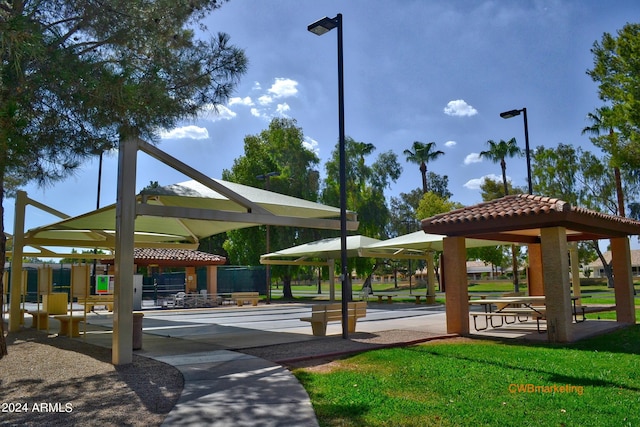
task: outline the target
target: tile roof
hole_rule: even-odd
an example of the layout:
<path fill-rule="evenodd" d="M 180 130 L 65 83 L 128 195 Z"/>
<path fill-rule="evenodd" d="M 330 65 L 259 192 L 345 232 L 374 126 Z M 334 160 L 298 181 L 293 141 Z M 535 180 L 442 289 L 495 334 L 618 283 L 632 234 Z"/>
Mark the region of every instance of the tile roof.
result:
<path fill-rule="evenodd" d="M 226 263 L 226 258 L 219 255 L 202 252 L 196 250 L 178 249 L 150 248 L 134 248 L 134 263 L 140 265 L 157 264 L 165 266 L 189 266 L 212 265 L 221 265 Z M 114 260 L 105 260 L 104 263 L 113 263 Z"/>
<path fill-rule="evenodd" d="M 569 203 L 556 198 L 524 194 L 517 194 L 444 213 L 422 220 L 422 229 L 427 233 L 472 237 L 490 235 L 496 238 L 496 234 L 509 232 L 501 235 L 513 241 L 533 241 L 531 230 L 550 227 L 564 227 L 572 231 L 572 240 L 583 240 L 595 238 L 621 237 L 628 235 L 640 234 L 640 222 L 627 218 L 619 217 L 573 206 Z M 529 230 L 526 234 L 523 230 Z"/>

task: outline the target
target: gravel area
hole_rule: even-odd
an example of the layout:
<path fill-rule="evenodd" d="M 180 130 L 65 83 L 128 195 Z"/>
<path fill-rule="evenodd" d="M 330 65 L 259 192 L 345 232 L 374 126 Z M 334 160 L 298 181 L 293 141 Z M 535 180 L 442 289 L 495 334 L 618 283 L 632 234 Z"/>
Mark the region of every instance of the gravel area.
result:
<path fill-rule="evenodd" d="M 184 383 L 182 375 L 175 367 L 133 354 L 133 364 L 117 367 L 111 364 L 111 350 L 64 337 L 53 336 L 29 328 L 7 335 L 8 355 L 0 359 L 0 426 L 86 426 L 90 425 L 111 426 L 159 426 L 180 397 Z"/>

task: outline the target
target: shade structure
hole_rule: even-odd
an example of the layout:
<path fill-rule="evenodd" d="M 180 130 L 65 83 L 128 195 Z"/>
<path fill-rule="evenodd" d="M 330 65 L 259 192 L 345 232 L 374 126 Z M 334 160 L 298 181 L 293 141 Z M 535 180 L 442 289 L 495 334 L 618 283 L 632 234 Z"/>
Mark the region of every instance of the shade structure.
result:
<path fill-rule="evenodd" d="M 218 192 L 194 180 L 171 185 L 144 190 L 136 198 L 136 210 L 140 214 L 136 217 L 134 243 L 136 247 L 170 247 L 176 245 L 194 248 L 202 238 L 231 230 L 255 226 L 260 224 L 306 226 L 317 228 L 334 228 L 340 212 L 338 208 L 239 184 L 218 180 L 212 180 L 220 187 Z M 114 204 L 89 213 L 64 219 L 55 223 L 29 230 L 24 234 L 25 245 L 37 246 L 81 247 L 115 249 L 116 208 Z M 247 200 L 263 209 L 265 213 L 248 212 L 241 200 Z M 351 229 L 357 228 L 355 214 L 349 212 L 349 225 Z"/>
<path fill-rule="evenodd" d="M 384 258 L 424 259 L 427 251 L 443 251 L 443 240 L 446 236 L 435 234 L 430 234 L 423 231 L 415 232 L 371 244 L 361 248 L 359 252 L 360 256 Z M 493 246 L 507 244 L 507 243 L 493 240 L 471 239 L 466 239 L 467 248 Z"/>
<path fill-rule="evenodd" d="M 340 259 L 341 255 L 341 241 L 339 237 L 334 238 L 328 238 L 292 247 L 261 256 L 260 262 L 263 264 L 304 264 L 314 262 L 308 260 L 315 259 L 325 260 L 332 259 Z M 347 253 L 348 257 L 359 256 L 359 250 L 366 246 L 379 242 L 381 240 L 360 235 L 355 235 L 351 236 L 347 236 Z M 325 264 L 321 261 L 317 262 Z"/>

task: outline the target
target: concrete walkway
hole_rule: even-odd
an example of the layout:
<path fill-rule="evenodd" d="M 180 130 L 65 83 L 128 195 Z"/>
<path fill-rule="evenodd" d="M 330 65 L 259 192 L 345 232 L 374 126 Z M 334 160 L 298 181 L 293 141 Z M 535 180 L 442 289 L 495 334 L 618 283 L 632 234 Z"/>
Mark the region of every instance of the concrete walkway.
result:
<path fill-rule="evenodd" d="M 256 307 L 173 310 L 146 310 L 143 322 L 143 348 L 135 354 L 158 360 L 176 367 L 182 372 L 185 382 L 181 397 L 164 422 L 165 426 L 209 425 L 214 426 L 317 426 L 318 422 L 306 391 L 292 374 L 285 368 L 272 362 L 242 353 L 242 349 L 278 344 L 297 343 L 326 339 L 312 336 L 310 324 L 298 320 L 311 312 L 308 304 L 262 304 Z M 366 317 L 358 321 L 357 332 L 371 332 L 400 329 L 445 334 L 444 308 L 440 306 L 419 306 L 411 304 L 381 304 L 371 303 Z M 111 348 L 112 315 L 106 312 L 89 314 L 86 338 L 86 342 Z M 341 335 L 341 324 L 331 323 L 328 328 L 328 335 Z"/>

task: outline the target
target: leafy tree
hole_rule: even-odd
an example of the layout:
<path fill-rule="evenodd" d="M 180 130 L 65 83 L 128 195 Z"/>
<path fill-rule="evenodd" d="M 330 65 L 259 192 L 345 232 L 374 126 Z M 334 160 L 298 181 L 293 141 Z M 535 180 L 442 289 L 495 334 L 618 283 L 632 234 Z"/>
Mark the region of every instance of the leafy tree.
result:
<path fill-rule="evenodd" d="M 417 211 L 416 211 L 418 218 L 423 219 L 442 213 L 448 212 L 455 209 L 461 208 L 464 206 L 458 202 L 454 202 L 444 198 L 432 192 L 425 193 L 419 203 Z"/>
<path fill-rule="evenodd" d="M 390 184 L 398 179 L 402 170 L 395 154 L 390 151 L 380 154 L 370 166 L 366 164 L 366 157 L 373 154 L 376 148 L 373 144 L 356 141 L 348 136 L 345 140 L 346 168 L 346 184 L 347 208 L 358 213 L 359 226 L 358 234 L 376 238 L 386 238 L 387 226 L 390 220 L 389 210 L 387 206 L 384 191 Z M 339 180 L 339 147 L 337 146 L 332 152 L 331 158 L 325 164 L 327 178 L 325 180 L 321 195 L 322 202 L 329 205 L 339 206 L 340 185 Z M 371 271 L 372 261 L 364 258 L 355 258 L 350 261 L 355 267 L 358 274 L 365 275 Z"/>
<path fill-rule="evenodd" d="M 429 191 L 429 187 L 427 179 L 427 164 L 445 154 L 443 151 L 435 150 L 436 142 L 423 143 L 418 141 L 414 141 L 411 149 L 404 150 L 403 153 L 406 157 L 406 161 L 411 163 L 418 164 L 422 177 L 422 181 L 423 193 L 427 193 Z"/>
<path fill-rule="evenodd" d="M 227 34 L 219 34 L 207 40 L 197 38 L 190 26 L 221 5 L 223 1 L 213 0 L 174 1 L 81 2 L 65 0 L 37 1 L 0 2 L 0 47 L 2 51 L 0 70 L 0 276 L 5 262 L 4 208 L 5 184 L 11 189 L 31 181 L 46 184 L 63 178 L 73 171 L 83 159 L 97 151 L 117 147 L 120 140 L 138 136 L 155 142 L 158 129 L 173 127 L 181 120 L 194 116 L 205 107 L 214 108 L 226 101 L 246 68 L 246 58 L 241 50 L 231 45 Z M 0 321 L 0 356 L 6 353 Z"/>
<path fill-rule="evenodd" d="M 480 186 L 482 200 L 488 201 L 503 197 L 504 193 L 504 184 L 492 179 L 485 177 L 485 178 Z M 523 194 L 527 192 L 527 189 L 520 187 L 513 187 L 511 181 L 508 181 L 507 184 L 508 194 Z"/>
<path fill-rule="evenodd" d="M 615 132 L 613 126 L 608 123 L 612 114 L 611 108 L 603 107 L 592 113 L 588 113 L 587 118 L 592 122 L 591 126 L 587 126 L 582 130 L 582 134 L 587 134 L 591 135 L 590 140 L 598 147 L 610 155 L 610 165 L 614 174 L 618 208 L 618 215 L 625 217 L 625 211 L 624 194 L 620 169 L 622 165 L 622 161 L 620 153 L 620 149 L 619 134 Z"/>
<path fill-rule="evenodd" d="M 500 163 L 502 173 L 504 193 L 503 195 L 509 195 L 506 174 L 506 162 L 505 158 L 510 158 L 518 156 L 522 156 L 522 151 L 517 145 L 515 138 L 512 138 L 508 141 L 501 140 L 497 143 L 492 140 L 488 140 L 489 150 L 480 152 L 480 157 L 488 159 L 495 163 Z"/>
<path fill-rule="evenodd" d="M 419 230 L 419 219 L 416 211 L 424 194 L 420 188 L 416 188 L 408 193 L 400 193 L 398 197 L 391 196 L 389 209 L 390 217 L 390 221 L 387 230 L 388 237 L 394 237 Z"/>
<path fill-rule="evenodd" d="M 624 27 L 617 32 L 617 37 L 605 32 L 600 42 L 594 42 L 591 52 L 594 59 L 593 68 L 586 72 L 599 86 L 598 94 L 600 98 L 607 106 L 608 113 L 604 125 L 609 129 L 617 129 L 622 137 L 619 142 L 618 148 L 622 157 L 631 164 L 638 166 L 640 157 L 640 28 L 640 24 L 627 23 Z M 609 152 L 614 157 L 618 157 L 613 153 Z"/>
<path fill-rule="evenodd" d="M 319 163 L 317 155 L 305 147 L 303 130 L 299 127 L 294 119 L 284 118 L 275 118 L 269 123 L 269 128 L 256 135 L 246 136 L 244 142 L 244 155 L 235 160 L 231 170 L 224 170 L 222 176 L 226 180 L 256 187 L 269 186 L 269 190 L 279 193 L 317 202 L 319 189 L 318 172 L 315 168 Z M 259 226 L 227 232 L 227 239 L 223 246 L 229 257 L 232 264 L 258 265 L 260 256 L 266 252 L 266 226 Z M 322 235 L 319 230 L 270 226 L 270 250 L 278 250 L 319 239 Z M 292 266 L 272 266 L 272 276 L 282 278 L 284 285 L 284 298 L 292 298 L 291 281 L 298 269 Z M 260 181 L 257 175 L 263 175 L 275 172 L 280 174 L 270 177 L 268 182 Z"/>
<path fill-rule="evenodd" d="M 449 199 L 454 195 L 448 188 L 448 182 L 449 180 L 447 175 L 440 175 L 431 171 L 427 172 L 429 187 L 429 191 L 434 193 L 445 199 Z"/>
<path fill-rule="evenodd" d="M 605 156 L 602 160 L 591 153 L 567 144 L 560 144 L 555 148 L 537 147 L 533 155 L 532 177 L 535 187 L 539 193 L 559 198 L 575 205 L 615 215 L 618 211 L 615 177 L 610 165 L 610 159 Z M 637 182 L 633 175 L 622 171 L 621 178 L 626 191 L 625 197 L 637 197 L 639 193 Z M 613 278 L 610 264 L 605 262 L 597 241 L 591 241 L 590 246 L 602 261 L 611 287 Z"/>

